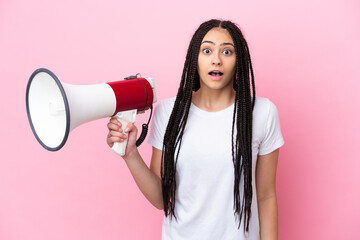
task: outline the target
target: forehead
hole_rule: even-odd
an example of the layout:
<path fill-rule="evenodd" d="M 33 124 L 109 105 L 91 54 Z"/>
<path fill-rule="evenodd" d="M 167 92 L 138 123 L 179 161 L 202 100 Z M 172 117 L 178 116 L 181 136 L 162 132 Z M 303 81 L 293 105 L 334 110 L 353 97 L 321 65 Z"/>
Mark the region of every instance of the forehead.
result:
<path fill-rule="evenodd" d="M 214 28 L 209 31 L 208 31 L 206 35 L 204 36 L 203 41 L 209 41 L 220 44 L 221 43 L 232 43 L 233 45 L 233 41 L 231 36 L 227 30 L 222 28 Z"/>

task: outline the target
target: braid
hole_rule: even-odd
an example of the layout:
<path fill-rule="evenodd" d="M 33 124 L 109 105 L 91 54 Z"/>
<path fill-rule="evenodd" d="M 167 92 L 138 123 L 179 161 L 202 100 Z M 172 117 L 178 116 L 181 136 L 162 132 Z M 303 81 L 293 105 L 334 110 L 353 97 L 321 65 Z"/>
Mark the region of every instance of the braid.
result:
<path fill-rule="evenodd" d="M 250 55 L 247 44 L 243 36 L 236 26 L 228 22 L 223 22 L 223 28 L 227 29 L 232 37 L 234 42 L 237 54 L 236 57 L 236 73 L 234 83 L 234 88 L 236 92 L 233 120 L 233 136 L 234 134 L 234 126 L 236 123 L 236 141 L 232 140 L 233 146 L 232 145 L 235 178 L 234 183 L 234 209 L 239 218 L 239 226 L 244 213 L 244 230 L 249 231 L 249 222 L 251 214 L 251 205 L 253 193 L 252 188 L 252 149 L 251 145 L 252 141 L 252 113 L 255 103 L 255 88 L 252 65 L 250 59 Z M 243 177 L 244 187 L 243 195 L 241 198 L 239 189 L 240 185 L 241 177 Z M 253 98 L 251 100 L 250 83 L 250 79 L 249 72 L 251 75 L 251 79 Z M 234 147 L 236 150 L 234 153 Z"/>
<path fill-rule="evenodd" d="M 252 64 L 248 47 L 246 42 L 239 28 L 233 23 L 229 21 L 212 20 L 202 23 L 196 31 L 191 39 L 187 53 L 180 84 L 174 105 L 166 130 L 163 143 L 163 152 L 161 160 L 161 175 L 164 210 L 165 216 L 175 217 L 175 196 L 177 184 L 176 183 L 176 163 L 178 158 L 191 104 L 193 91 L 197 91 L 200 87 L 200 82 L 197 70 L 198 60 L 198 56 L 202 40 L 208 31 L 214 28 L 218 27 L 226 29 L 230 34 L 234 43 L 236 54 L 236 69 L 233 87 L 236 93 L 235 97 L 231 139 L 232 145 L 232 152 L 234 168 L 234 213 L 239 221 L 239 226 L 244 215 L 244 231 L 249 231 L 249 222 L 251 214 L 251 205 L 253 193 L 252 188 L 252 113 L 255 103 L 255 87 Z M 243 196 L 240 196 L 240 184 L 243 180 Z M 252 95 L 251 99 L 250 82 L 251 76 Z"/>

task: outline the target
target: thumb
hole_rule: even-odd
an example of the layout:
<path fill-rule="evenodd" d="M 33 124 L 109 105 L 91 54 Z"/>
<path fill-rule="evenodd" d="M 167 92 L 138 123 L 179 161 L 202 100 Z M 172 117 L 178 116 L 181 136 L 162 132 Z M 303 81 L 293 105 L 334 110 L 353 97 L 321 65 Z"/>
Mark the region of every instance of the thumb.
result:
<path fill-rule="evenodd" d="M 133 124 L 135 123 L 129 122 L 126 126 L 124 130 L 125 133 L 128 133 L 128 145 L 132 146 L 136 144 L 137 133 L 138 131 L 135 125 Z"/>

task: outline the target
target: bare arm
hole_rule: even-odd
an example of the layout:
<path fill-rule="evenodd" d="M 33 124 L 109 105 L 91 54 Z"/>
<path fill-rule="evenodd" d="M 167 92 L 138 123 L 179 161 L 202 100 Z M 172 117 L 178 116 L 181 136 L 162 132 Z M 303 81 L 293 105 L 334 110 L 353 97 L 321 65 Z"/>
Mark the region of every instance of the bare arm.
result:
<path fill-rule="evenodd" d="M 155 148 L 153 148 L 150 169 L 146 164 L 139 153 L 137 148 L 135 144 L 137 135 L 137 128 L 130 122 L 126 127 L 124 131 L 129 133 L 128 137 L 128 141 L 126 149 L 126 155 L 122 157 L 125 161 L 137 185 L 143 194 L 149 201 L 154 206 L 159 209 L 163 209 L 162 189 L 161 185 L 160 174 L 160 168 L 162 151 Z M 121 127 L 121 123 L 115 119 L 111 119 L 108 125 L 109 133 L 107 138 L 107 142 L 110 147 L 112 147 L 114 142 L 119 142 L 123 141 L 126 137 Z"/>
<path fill-rule="evenodd" d="M 276 171 L 279 153 L 279 149 L 265 155 L 259 155 L 257 160 L 256 171 L 256 186 L 258 207 L 259 211 L 260 230 L 261 240 L 278 240 L 278 213 L 276 193 Z"/>

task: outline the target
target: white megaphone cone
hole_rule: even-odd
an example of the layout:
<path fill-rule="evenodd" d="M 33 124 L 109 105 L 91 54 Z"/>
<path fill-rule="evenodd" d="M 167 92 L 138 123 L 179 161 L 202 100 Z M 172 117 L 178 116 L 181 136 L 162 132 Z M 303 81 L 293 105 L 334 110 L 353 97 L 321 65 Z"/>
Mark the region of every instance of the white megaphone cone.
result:
<path fill-rule="evenodd" d="M 56 151 L 62 148 L 66 141 L 71 130 L 84 123 L 97 119 L 114 116 L 118 118 L 124 127 L 129 122 L 134 122 L 137 114 L 143 112 L 152 107 L 153 102 L 156 102 L 156 94 L 154 80 L 150 78 L 141 78 L 136 76 L 127 80 L 91 85 L 72 85 L 60 82 L 56 76 L 51 71 L 42 68 L 35 71 L 31 76 L 27 85 L 26 98 L 26 103 L 28 118 L 33 132 L 36 138 L 45 149 L 52 151 Z M 125 155 L 126 141 L 114 144 L 113 151 L 121 156 Z"/>

